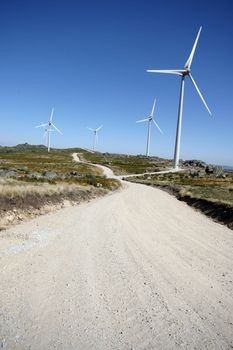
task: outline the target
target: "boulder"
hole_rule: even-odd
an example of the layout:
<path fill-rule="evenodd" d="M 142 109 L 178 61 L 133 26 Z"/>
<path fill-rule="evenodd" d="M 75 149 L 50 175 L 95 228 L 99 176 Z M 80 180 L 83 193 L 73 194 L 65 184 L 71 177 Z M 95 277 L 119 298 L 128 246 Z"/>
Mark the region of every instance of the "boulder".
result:
<path fill-rule="evenodd" d="M 10 170 L 0 169 L 0 177 L 15 177 L 17 174 L 18 173 L 14 170 Z"/>

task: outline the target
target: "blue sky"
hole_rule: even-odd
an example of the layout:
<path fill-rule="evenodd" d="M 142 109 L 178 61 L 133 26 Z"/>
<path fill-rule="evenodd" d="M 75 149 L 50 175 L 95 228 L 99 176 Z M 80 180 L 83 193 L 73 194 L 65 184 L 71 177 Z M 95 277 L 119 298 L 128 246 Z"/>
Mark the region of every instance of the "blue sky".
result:
<path fill-rule="evenodd" d="M 135 124 L 136 120 L 146 117 L 150 112 L 155 96 L 157 101 L 155 118 L 165 134 L 160 134 L 156 129 L 152 129 L 151 154 L 169 158 L 173 158 L 176 127 L 180 80 L 178 76 L 147 73 L 145 69 L 174 69 L 183 67 L 189 55 L 200 25 L 203 27 L 192 66 L 192 73 L 214 116 L 209 116 L 192 84 L 186 79 L 181 146 L 181 159 L 202 159 L 208 162 L 220 164 L 233 165 L 233 61 L 233 0 L 197 0 L 121 1 L 87 1 L 47 1 L 39 0 L 22 1 L 1 0 L 0 5 L 0 115 L 1 121 L 0 138 L 0 145 L 12 145 L 26 142 L 34 144 L 43 143 L 43 132 L 33 127 L 47 121 L 52 107 L 55 107 L 54 124 L 63 131 L 63 136 L 53 133 L 52 144 L 57 147 L 91 147 L 92 136 L 86 126 L 93 128 L 103 124 L 103 128 L 100 132 L 98 150 L 105 152 L 116 152 L 136 154 L 145 153 L 146 141 L 146 124 Z"/>

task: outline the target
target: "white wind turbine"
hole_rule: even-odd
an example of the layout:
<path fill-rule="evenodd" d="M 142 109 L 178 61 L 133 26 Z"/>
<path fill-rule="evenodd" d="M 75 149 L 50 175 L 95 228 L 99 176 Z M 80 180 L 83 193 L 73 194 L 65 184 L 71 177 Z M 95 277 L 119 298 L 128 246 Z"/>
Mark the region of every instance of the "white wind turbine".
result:
<path fill-rule="evenodd" d="M 193 77 L 191 74 L 191 66 L 194 55 L 199 37 L 202 29 L 202 27 L 200 27 L 200 28 L 193 46 L 192 50 L 188 59 L 186 63 L 185 64 L 184 69 L 176 70 L 147 70 L 147 72 L 160 73 L 174 74 L 179 75 L 181 76 L 181 80 L 180 97 L 179 102 L 178 117 L 177 126 L 176 139 L 173 165 L 174 169 L 178 169 L 180 152 L 180 139 L 181 135 L 182 113 L 183 108 L 184 86 L 184 82 L 186 75 L 190 78 L 202 101 L 210 115 L 211 115 L 211 113 Z"/>
<path fill-rule="evenodd" d="M 95 129 L 89 128 L 88 129 L 93 132 L 93 151 L 95 151 L 96 144 L 98 143 L 98 131 L 103 127 L 101 124 L 101 126 Z"/>
<path fill-rule="evenodd" d="M 58 131 L 62 136 L 62 132 L 52 123 L 53 114 L 54 112 L 54 108 L 52 108 L 52 109 L 49 121 L 46 123 L 36 126 L 36 128 L 40 128 L 41 127 L 45 129 L 44 137 L 45 136 L 47 136 L 47 144 L 48 152 L 50 152 L 51 137 L 50 135 L 51 131 Z"/>
<path fill-rule="evenodd" d="M 156 100 L 155 98 L 153 105 L 151 113 L 146 119 L 143 119 L 136 122 L 136 123 L 147 122 L 148 124 L 148 128 L 147 143 L 146 152 L 146 156 L 149 156 L 150 146 L 150 140 L 151 126 L 151 122 L 153 122 L 160 132 L 163 134 L 162 130 L 160 128 L 156 122 L 155 123 L 154 116 L 154 110 L 155 108 Z"/>

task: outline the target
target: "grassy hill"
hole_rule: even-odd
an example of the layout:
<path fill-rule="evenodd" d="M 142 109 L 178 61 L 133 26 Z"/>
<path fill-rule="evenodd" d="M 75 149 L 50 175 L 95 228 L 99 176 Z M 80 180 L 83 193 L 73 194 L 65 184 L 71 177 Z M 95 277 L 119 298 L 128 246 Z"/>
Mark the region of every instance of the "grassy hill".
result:
<path fill-rule="evenodd" d="M 72 153 L 77 152 L 83 152 L 80 148 L 74 149 L 53 149 L 48 153 L 46 147 L 25 144 L 12 147 L 0 147 L 0 229 L 29 217 L 43 213 L 51 210 L 55 209 L 64 205 L 65 201 L 75 204 L 84 200 L 88 200 L 105 194 L 120 187 L 119 181 L 112 179 L 107 179 L 102 173 L 100 169 L 90 164 L 78 163 L 72 160 Z"/>
<path fill-rule="evenodd" d="M 100 164 L 111 168 L 114 172 L 117 175 L 138 174 L 146 172 L 154 172 L 167 169 L 171 167 L 173 163 L 169 160 L 156 157 L 148 157 L 141 155 L 136 155 L 138 156 L 120 154 L 102 153 L 97 152 L 93 153 L 85 151 L 82 155 L 82 159 L 90 162 L 94 164 Z"/>
<path fill-rule="evenodd" d="M 48 203 L 58 203 L 67 199 L 75 202 L 85 198 L 89 199 L 99 194 L 103 194 L 107 191 L 117 189 L 120 185 L 116 179 L 106 179 L 102 174 L 101 170 L 92 164 L 100 164 L 111 168 L 116 175 L 136 174 L 154 172 L 172 168 L 172 161 L 156 157 L 135 156 L 129 155 L 92 152 L 78 148 L 64 149 L 53 149 L 48 153 L 46 147 L 42 145 L 37 146 L 26 144 L 22 144 L 14 147 L 0 147 L 0 214 L 13 208 L 23 207 L 38 208 Z M 233 228 L 233 172 L 224 172 L 222 168 L 210 165 L 198 160 L 180 162 L 185 171 L 177 173 L 160 174 L 129 178 L 128 181 L 135 182 L 158 187 L 173 194 L 179 199 L 184 201 L 207 214 L 220 222 L 226 223 L 229 227 Z M 75 151 L 84 163 L 73 162 L 72 155 Z"/>

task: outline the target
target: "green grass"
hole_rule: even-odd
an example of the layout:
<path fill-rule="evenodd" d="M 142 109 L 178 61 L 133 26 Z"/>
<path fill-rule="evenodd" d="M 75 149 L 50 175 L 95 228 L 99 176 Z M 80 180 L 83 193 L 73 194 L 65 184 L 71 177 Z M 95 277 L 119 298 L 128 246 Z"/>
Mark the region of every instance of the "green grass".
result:
<path fill-rule="evenodd" d="M 43 147 L 23 145 L 20 147 L 0 147 L 0 175 L 10 171 L 7 176 L 0 176 L 0 230 L 5 229 L 9 224 L 20 222 L 18 217 L 25 218 L 44 213 L 44 210 L 53 210 L 53 208 L 62 207 L 66 200 L 71 203 L 77 203 L 104 195 L 110 190 L 116 190 L 121 186 L 119 180 L 106 178 L 98 167 L 73 161 L 72 153 L 77 152 L 83 152 L 79 149 L 74 149 L 58 150 L 52 149 L 50 153 Z M 54 176 L 49 178 L 48 173 Z"/>
<path fill-rule="evenodd" d="M 117 180 L 107 179 L 102 175 L 102 171 L 98 168 L 89 164 L 78 163 L 72 160 L 72 153 L 86 152 L 77 148 L 61 150 L 52 150 L 49 154 L 46 148 L 35 146 L 28 146 L 26 147 L 0 147 L 0 170 L 15 170 L 16 172 L 15 179 L 32 183 L 35 182 L 47 182 L 51 184 L 65 183 L 81 185 L 83 186 L 88 185 L 110 189 L 115 189 L 120 186 Z M 59 176 L 55 179 L 51 179 L 44 177 L 38 179 L 29 177 L 32 173 L 36 173 L 44 175 L 47 172 L 55 173 Z M 78 176 L 71 176 L 70 173 L 76 173 Z"/>
<path fill-rule="evenodd" d="M 137 174 L 148 172 L 153 172 L 163 170 L 171 167 L 171 161 L 155 157 L 136 156 L 104 153 L 99 153 L 97 152 L 93 153 L 87 152 L 83 152 L 82 158 L 87 161 L 93 163 L 101 164 L 106 166 L 112 169 L 116 175 Z"/>
<path fill-rule="evenodd" d="M 226 174 L 224 178 L 216 177 L 213 175 L 207 175 L 203 177 L 193 177 L 190 173 L 187 172 L 183 173 L 178 173 L 162 174 L 147 176 L 136 178 L 130 179 L 130 181 L 143 183 L 152 185 L 163 186 L 161 187 L 167 186 L 172 189 L 179 191 L 182 196 L 188 195 L 194 198 L 206 199 L 213 202 L 219 202 L 228 204 L 233 205 L 233 174 L 231 173 Z"/>
<path fill-rule="evenodd" d="M 86 164 L 78 163 L 73 161 L 71 155 L 73 153 L 72 150 L 53 150 L 49 153 L 45 150 L 27 150 L 11 152 L 1 152 L 0 148 L 0 169 L 10 169 L 15 168 L 27 172 L 52 172 L 67 173 L 72 171 L 76 171 L 81 174 L 87 174 L 100 175 L 101 171 L 97 168 Z"/>

